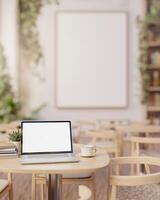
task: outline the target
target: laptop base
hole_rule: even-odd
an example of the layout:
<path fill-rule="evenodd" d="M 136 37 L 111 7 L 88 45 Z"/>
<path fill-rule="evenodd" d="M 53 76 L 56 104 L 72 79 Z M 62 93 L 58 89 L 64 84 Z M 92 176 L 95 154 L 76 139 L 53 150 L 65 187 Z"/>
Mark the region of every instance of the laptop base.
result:
<path fill-rule="evenodd" d="M 66 163 L 79 162 L 79 156 L 78 158 L 75 154 L 71 153 L 67 153 L 69 154 L 50 154 L 34 155 L 22 155 L 21 158 L 21 164 L 39 164 L 48 163 L 46 164 L 53 163 Z"/>

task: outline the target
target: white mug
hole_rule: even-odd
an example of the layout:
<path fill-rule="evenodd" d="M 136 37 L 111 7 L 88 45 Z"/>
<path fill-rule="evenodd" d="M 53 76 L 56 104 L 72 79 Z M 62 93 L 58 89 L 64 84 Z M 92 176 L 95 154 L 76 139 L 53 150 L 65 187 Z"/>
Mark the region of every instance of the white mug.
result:
<path fill-rule="evenodd" d="M 92 145 L 83 145 L 85 146 L 81 147 L 81 156 L 87 157 L 94 156 L 96 152 L 96 148 Z"/>

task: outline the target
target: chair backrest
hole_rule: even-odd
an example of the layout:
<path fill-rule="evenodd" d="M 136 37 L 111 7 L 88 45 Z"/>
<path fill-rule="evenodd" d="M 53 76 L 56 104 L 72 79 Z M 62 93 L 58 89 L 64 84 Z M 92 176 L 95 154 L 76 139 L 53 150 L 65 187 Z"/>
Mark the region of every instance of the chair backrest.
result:
<path fill-rule="evenodd" d="M 158 144 L 159 147 L 160 143 L 160 137 L 140 137 L 132 136 L 129 138 L 125 140 L 127 140 L 131 142 L 131 155 L 134 156 L 140 156 L 140 152 L 141 144 L 150 145 L 154 145 Z M 144 149 L 144 146 L 143 147 Z"/>
<path fill-rule="evenodd" d="M 147 136 L 149 136 L 150 133 L 160 133 L 160 126 L 155 125 L 139 124 L 133 124 L 129 125 L 118 125 L 116 126 L 116 130 L 120 131 L 121 132 L 127 133 L 129 135 L 140 135 L 138 134 L 143 133 Z"/>
<path fill-rule="evenodd" d="M 156 173 L 150 174 L 149 165 L 154 166 L 152 165 L 160 166 L 160 160 L 159 158 L 147 157 L 119 157 L 115 158 L 112 158 L 110 162 L 110 183 L 109 194 L 110 200 L 116 200 L 117 192 L 117 186 L 136 186 L 153 184 L 160 183 L 160 172 Z M 124 168 L 126 164 L 127 165 L 132 165 L 130 166 L 137 165 L 135 166 L 140 165 L 143 164 L 145 165 L 143 166 L 147 166 L 145 175 L 138 173 L 135 175 L 125 175 L 121 174 L 122 168 L 120 168 L 120 166 Z"/>
<path fill-rule="evenodd" d="M 96 120 L 80 120 L 78 121 L 77 122 L 78 126 L 79 124 L 80 132 L 82 132 L 86 130 L 96 130 L 97 128 L 98 123 L 97 122 Z"/>
<path fill-rule="evenodd" d="M 117 131 L 113 130 L 102 130 L 104 131 L 100 130 L 102 131 L 89 131 L 84 134 L 92 139 L 90 141 L 89 143 L 94 145 L 95 146 L 96 146 L 98 141 L 104 142 L 104 145 L 106 141 L 106 145 L 99 146 L 97 147 L 102 148 L 106 150 L 106 152 L 114 154 L 114 156 L 118 156 L 119 154 L 119 137 Z"/>
<path fill-rule="evenodd" d="M 76 122 L 77 128 L 78 126 L 77 131 L 77 137 L 75 142 L 78 143 L 85 143 L 84 139 L 86 139 L 85 134 L 87 131 L 93 130 L 97 130 L 98 128 L 98 122 L 95 120 L 80 120 Z"/>
<path fill-rule="evenodd" d="M 143 165 L 148 167 L 149 169 L 149 166 L 160 166 L 160 160 L 159 158 L 149 157 L 118 157 L 116 158 L 112 158 L 110 162 L 110 181 L 111 185 L 124 186 L 128 186 L 143 185 L 147 184 L 160 183 L 160 172 L 151 174 L 150 170 L 148 171 L 149 170 L 145 168 L 146 173 L 144 174 L 138 172 L 134 175 L 130 175 L 130 172 L 129 175 L 121 175 L 122 167 L 120 171 L 120 166 L 131 165 L 129 166 L 135 165 L 139 165 L 143 164 Z"/>
<path fill-rule="evenodd" d="M 112 120 L 100 119 L 98 120 L 99 122 L 99 128 L 102 130 L 106 130 L 110 129 L 115 130 L 117 126 L 122 126 L 120 125 L 125 126 L 129 124 L 129 120 Z"/>
<path fill-rule="evenodd" d="M 12 174 L 10 173 L 7 174 L 8 180 L 8 181 L 7 185 L 2 185 L 2 191 L 0 191 L 0 199 L 4 197 L 4 195 L 5 197 L 7 192 L 9 196 L 9 200 L 13 200 L 13 195 L 12 180 Z"/>

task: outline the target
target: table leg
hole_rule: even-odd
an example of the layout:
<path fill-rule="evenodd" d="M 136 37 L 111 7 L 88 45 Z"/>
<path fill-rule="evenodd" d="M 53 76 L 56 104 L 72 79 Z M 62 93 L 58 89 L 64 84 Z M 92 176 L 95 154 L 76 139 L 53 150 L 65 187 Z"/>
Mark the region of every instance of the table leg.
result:
<path fill-rule="evenodd" d="M 48 200 L 53 200 L 54 187 L 53 176 L 54 175 L 49 174 L 48 179 Z"/>
<path fill-rule="evenodd" d="M 55 177 L 55 188 L 54 192 L 55 190 L 54 195 L 54 199 L 57 200 L 61 200 L 62 198 L 62 175 L 60 174 L 56 174 Z"/>
<path fill-rule="evenodd" d="M 58 174 L 54 175 L 56 176 L 49 174 L 48 187 L 48 200 L 60 200 L 62 199 L 61 194 L 62 196 L 62 175 Z"/>

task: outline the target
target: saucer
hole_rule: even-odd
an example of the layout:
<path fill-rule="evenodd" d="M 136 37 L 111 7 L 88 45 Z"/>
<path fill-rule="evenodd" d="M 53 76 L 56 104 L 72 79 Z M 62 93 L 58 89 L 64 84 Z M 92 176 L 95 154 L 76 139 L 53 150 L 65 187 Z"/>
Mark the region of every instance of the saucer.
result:
<path fill-rule="evenodd" d="M 83 155 L 80 153 L 78 154 L 82 157 L 84 157 L 88 158 L 86 157 L 90 158 L 95 156 L 97 154 L 95 153 L 89 156 Z"/>

